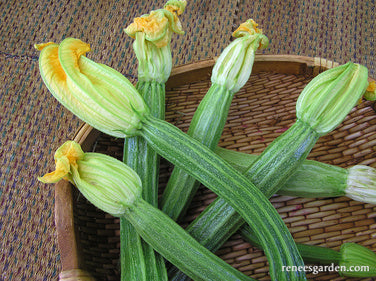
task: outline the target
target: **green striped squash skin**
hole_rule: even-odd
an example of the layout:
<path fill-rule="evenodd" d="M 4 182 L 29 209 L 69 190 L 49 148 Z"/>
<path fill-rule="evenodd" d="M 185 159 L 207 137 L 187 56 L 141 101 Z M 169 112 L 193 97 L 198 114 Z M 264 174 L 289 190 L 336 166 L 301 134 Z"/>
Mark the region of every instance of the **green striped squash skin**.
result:
<path fill-rule="evenodd" d="M 319 137 L 315 131 L 306 124 L 298 120 L 295 124 L 271 143 L 265 150 L 252 164 L 244 174 L 253 183 L 269 198 L 294 172 L 306 158 Z M 224 199 L 218 198 L 197 218 L 188 226 L 187 231 L 201 243 L 200 238 L 206 237 L 202 244 L 212 251 L 217 250 L 244 222 L 243 218 L 236 211 L 232 206 L 228 206 Z M 181 273 L 175 273 L 173 280 L 186 280 Z M 246 224 L 242 227 L 249 228 L 249 225 Z M 224 208 L 227 212 L 222 212 Z M 173 275 L 170 271 L 169 275 Z M 216 223 L 210 223 L 211 221 Z"/>
<path fill-rule="evenodd" d="M 297 120 L 289 129 L 270 144 L 244 174 L 247 178 L 257 186 L 267 198 L 269 198 L 276 193 L 282 184 L 288 180 L 290 176 L 294 173 L 307 157 L 309 153 L 320 136 L 307 124 L 299 120 Z"/>
<path fill-rule="evenodd" d="M 146 116 L 143 120 L 143 127 L 139 132 L 148 142 L 161 156 L 165 158 L 173 164 L 184 169 L 199 181 L 225 200 L 255 229 L 270 263 L 270 273 L 273 280 L 305 280 L 305 274 L 302 272 L 282 272 L 282 265 L 289 265 L 304 266 L 303 262 L 300 256 L 290 233 L 275 209 L 267 199 L 253 184 L 208 148 L 203 145 L 167 122 L 154 118 L 151 116 Z"/>
<path fill-rule="evenodd" d="M 136 201 L 133 207 L 129 208 L 125 216 L 134 227 L 144 240 L 169 261 L 174 264 L 194 280 L 201 281 L 216 281 L 220 280 L 233 281 L 250 281 L 254 280 L 234 268 L 212 253 L 200 244 L 175 222 L 164 213 L 141 199 Z"/>
<path fill-rule="evenodd" d="M 325 197 L 333 197 L 346 196 L 347 179 L 349 172 L 347 169 L 313 160 L 305 160 L 301 166 L 297 168 L 296 172 L 287 180 L 277 192 L 278 194 L 296 197 L 310 198 Z M 249 168 L 250 164 L 257 160 L 258 156 L 217 147 L 215 151 L 218 155 L 239 171 L 243 173 Z"/>
<path fill-rule="evenodd" d="M 223 131 L 234 94 L 229 91 L 223 86 L 222 86 L 213 83 L 197 108 L 194 114 L 189 128 L 187 134 L 212 150 L 216 147 Z M 160 201 L 161 209 L 173 219 L 177 220 L 184 215 L 196 192 L 200 185 L 200 183 L 183 169 L 175 166 Z"/>
<path fill-rule="evenodd" d="M 154 251 L 151 246 L 141 239 L 134 227 L 125 219 L 121 217 L 120 221 L 121 239 L 121 280 L 133 280 L 148 281 L 153 280 L 164 281 L 168 280 L 166 267 L 163 257 Z M 142 196 L 145 201 L 156 207 L 158 200 L 159 159 L 159 155 L 152 149 L 142 137 L 137 136 L 125 139 L 124 148 L 123 161 L 138 173 L 142 182 L 143 189 Z M 164 119 L 165 113 L 165 88 L 164 84 L 153 82 L 147 82 L 139 81 L 136 86 L 137 89 L 142 96 L 149 107 L 152 115 L 158 118 Z"/>
<path fill-rule="evenodd" d="M 296 243 L 300 253 L 306 263 L 313 264 L 331 264 L 333 263 L 338 264 L 341 259 L 341 252 L 326 247 L 322 247 L 313 245 L 309 245 L 298 243 Z M 249 228 L 241 228 L 241 234 L 244 238 L 255 246 L 262 249 L 258 241 L 256 236 L 253 231 Z"/>

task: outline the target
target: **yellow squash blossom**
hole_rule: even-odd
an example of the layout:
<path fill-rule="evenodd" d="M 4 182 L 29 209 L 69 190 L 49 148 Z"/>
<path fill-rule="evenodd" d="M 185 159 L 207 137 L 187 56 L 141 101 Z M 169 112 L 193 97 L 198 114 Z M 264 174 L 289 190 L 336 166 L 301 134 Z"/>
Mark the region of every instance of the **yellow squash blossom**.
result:
<path fill-rule="evenodd" d="M 84 157 L 84 153 L 78 143 L 72 141 L 68 141 L 63 145 L 56 150 L 54 157 L 56 168 L 53 172 L 46 174 L 42 177 L 37 178 L 41 181 L 45 183 L 55 183 L 59 181 L 64 178 L 64 179 L 72 181 L 71 174 L 71 166 L 77 169 L 77 161 L 82 159 Z"/>
<path fill-rule="evenodd" d="M 184 12 L 186 4 L 186 1 L 172 0 L 167 2 L 163 9 L 156 10 L 140 17 L 136 17 L 133 23 L 123 30 L 131 37 L 135 39 L 133 46 L 135 52 L 138 60 L 138 81 L 146 81 L 144 82 L 155 81 L 161 83 L 165 83 L 170 75 L 172 67 L 172 59 L 170 47 L 171 36 L 173 32 L 180 34 L 184 34 L 178 16 Z"/>
<path fill-rule="evenodd" d="M 372 101 L 376 100 L 376 83 L 375 81 L 371 81 L 368 86 L 366 90 L 366 94 L 365 92 L 364 97 L 366 100 Z"/>
<path fill-rule="evenodd" d="M 37 179 L 45 183 L 54 183 L 64 178 L 68 180 L 76 186 L 79 190 L 89 201 L 102 210 L 115 216 L 122 216 L 126 211 L 135 201 L 141 197 L 141 182 L 138 175 L 132 169 L 122 162 L 107 155 L 96 153 L 84 153 L 79 144 L 73 141 L 66 141 L 55 153 L 56 170 Z"/>
<path fill-rule="evenodd" d="M 90 46 L 80 40 L 72 38 L 67 38 L 59 44 L 52 43 L 40 44 L 34 46 L 41 51 L 39 59 L 39 66 L 41 75 L 44 82 L 55 98 L 64 106 L 81 119 L 104 133 L 117 137 L 126 137 L 130 134 L 134 134 L 140 126 L 140 117 L 148 111 L 147 107 L 142 98 L 134 87 L 127 78 L 115 70 L 105 65 L 93 62 L 85 56 L 86 52 L 90 51 Z"/>
<path fill-rule="evenodd" d="M 179 34 L 184 34 L 184 31 L 182 29 L 181 23 L 178 17 L 184 10 L 186 5 L 186 1 L 179 1 L 175 0 L 173 1 L 168 1 L 163 9 L 152 11 L 148 14 L 143 15 L 140 17 L 135 18 L 133 23 L 128 26 L 125 31 L 130 37 L 135 38 L 137 32 L 141 32 L 145 34 L 145 39 L 155 44 L 159 48 L 167 45 L 170 41 L 172 32 Z"/>
<path fill-rule="evenodd" d="M 214 65 L 211 79 L 212 83 L 224 86 L 233 93 L 238 91 L 248 80 L 252 70 L 256 49 L 265 48 L 268 46 L 268 38 L 262 33 L 261 29 L 257 29 L 257 24 L 251 19 L 250 19 L 240 25 L 238 29 L 232 35 L 237 38 L 228 46 L 224 50 Z"/>

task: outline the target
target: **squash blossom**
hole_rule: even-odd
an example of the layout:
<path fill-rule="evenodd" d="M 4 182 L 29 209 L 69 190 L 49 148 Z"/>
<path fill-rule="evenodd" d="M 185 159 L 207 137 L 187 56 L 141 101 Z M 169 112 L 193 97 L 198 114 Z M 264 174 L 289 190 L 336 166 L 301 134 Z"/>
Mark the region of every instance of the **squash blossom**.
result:
<path fill-rule="evenodd" d="M 62 179 L 68 180 L 77 187 L 84 196 L 97 207 L 114 216 L 123 216 L 126 211 L 141 194 L 141 182 L 137 174 L 130 168 L 119 160 L 103 154 L 97 153 L 84 153 L 79 144 L 73 141 L 67 141 L 62 146 L 57 149 L 54 156 L 56 167 L 55 171 L 38 178 L 42 183 L 54 183 Z"/>
<path fill-rule="evenodd" d="M 212 83 L 224 86 L 228 90 L 233 93 L 237 92 L 247 82 L 252 71 L 252 67 L 254 62 L 255 52 L 258 49 L 266 48 L 269 42 L 267 37 L 263 35 L 262 30 L 257 28 L 258 24 L 251 19 L 250 19 L 240 25 L 237 30 L 235 30 L 232 36 L 237 38 L 222 52 L 215 65 L 213 68 L 211 79 Z"/>
<path fill-rule="evenodd" d="M 145 34 L 145 38 L 149 41 L 154 43 L 158 47 L 162 47 L 167 45 L 170 41 L 172 32 L 179 34 L 184 34 L 181 23 L 178 17 L 178 15 L 182 14 L 184 10 L 186 5 L 186 1 L 181 1 L 174 0 L 166 2 L 164 9 L 155 10 L 148 14 L 143 15 L 134 19 L 134 23 L 128 26 L 125 30 L 126 33 L 133 38 L 135 38 L 137 32 L 141 32 Z"/>
<path fill-rule="evenodd" d="M 163 9 L 157 10 L 143 16 L 135 18 L 133 23 L 123 30 L 131 37 L 135 39 L 133 46 L 135 52 L 138 60 L 138 81 L 146 81 L 144 82 L 155 81 L 161 83 L 165 83 L 170 76 L 172 65 L 172 59 L 170 47 L 171 36 L 173 32 L 180 34 L 184 34 L 178 16 L 182 14 L 186 5 L 186 1 L 181 1 L 173 0 L 167 2 Z"/>
<path fill-rule="evenodd" d="M 366 94 L 365 92 L 364 97 L 366 100 L 372 101 L 375 101 L 376 99 L 376 83 L 375 81 L 371 81 L 368 86 L 366 90 Z"/>
<path fill-rule="evenodd" d="M 297 118 L 311 126 L 320 136 L 330 132 L 339 125 L 351 109 L 356 105 L 358 100 L 363 96 L 368 85 L 367 79 L 368 77 L 368 69 L 362 65 L 349 62 L 345 64 L 328 70 L 316 76 L 303 90 L 298 99 L 296 104 Z"/>
<path fill-rule="evenodd" d="M 354 200 L 362 202 L 366 202 L 376 204 L 376 170 L 371 167 L 363 165 L 356 165 L 348 169 L 347 184 L 345 190 L 346 196 Z"/>
<path fill-rule="evenodd" d="M 80 40 L 72 38 L 67 38 L 58 45 L 54 43 L 36 44 L 35 47 L 41 51 L 39 59 L 39 66 L 42 79 L 52 94 L 57 100 L 74 114 L 82 120 L 101 131 L 109 135 L 123 138 L 134 133 L 141 126 L 140 122 L 140 118 L 149 111 L 144 101 L 135 88 L 128 79 L 118 72 L 104 64 L 96 63 L 86 57 L 85 53 L 90 51 L 90 46 Z"/>

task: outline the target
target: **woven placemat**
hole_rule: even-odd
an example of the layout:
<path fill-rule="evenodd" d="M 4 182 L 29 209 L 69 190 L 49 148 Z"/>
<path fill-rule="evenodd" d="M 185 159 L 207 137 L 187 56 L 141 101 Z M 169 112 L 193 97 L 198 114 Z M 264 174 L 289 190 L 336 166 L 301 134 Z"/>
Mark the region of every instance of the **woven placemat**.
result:
<path fill-rule="evenodd" d="M 272 73 L 261 73 L 253 76 L 234 98 L 224 132 L 219 145 L 229 149 L 250 153 L 261 153 L 266 147 L 271 142 L 295 122 L 295 102 L 300 92 L 312 77 Z M 376 252 L 376 205 L 360 203 L 344 197 L 334 198 L 296 198 L 275 195 L 270 199 L 286 223 L 297 242 L 328 247 L 338 250 L 343 242 L 356 242 Z M 75 196 L 75 219 L 83 255 L 84 268 L 99 280 L 119 280 L 119 220 L 98 210 L 88 202 L 76 191 Z M 364 164 L 376 167 L 376 156 L 373 148 L 376 138 L 376 116 L 373 103 L 365 102 L 357 106 L 335 131 L 319 139 L 309 156 L 312 159 L 346 168 L 356 164 Z M 269 280 L 267 260 L 262 252 L 243 240 L 239 234 L 235 234 L 216 252 L 220 257 L 246 274 L 261 280 Z M 173 88 L 167 91 L 167 105 L 166 120 L 178 126 L 181 130 L 186 131 L 197 106 L 210 85 L 210 81 L 203 81 Z M 216 194 L 201 186 L 188 211 L 180 223 L 184 228 L 216 198 Z M 122 154 L 122 141 L 102 134 L 95 144 L 95 151 L 109 154 L 121 160 Z M 309 280 L 350 280 L 339 276 L 337 272 L 322 272 L 318 274 L 308 274 Z M 173 166 L 162 159 L 160 178 L 160 187 L 162 192 Z M 371 277 L 363 280 L 373 280 Z"/>
<path fill-rule="evenodd" d="M 59 255 L 57 251 L 53 213 L 54 202 L 52 189 L 35 181 L 35 176 L 53 168 L 52 154 L 63 141 L 71 139 L 82 123 L 54 100 L 41 82 L 37 65 L 38 52 L 33 49 L 33 44 L 52 40 L 58 42 L 69 36 L 77 37 L 91 44 L 93 50 L 88 57 L 111 66 L 133 79 L 135 73 L 135 57 L 131 48 L 132 41 L 122 31 L 133 17 L 162 6 L 165 1 L 75 0 L 47 1 L 39 0 L 23 1 L 9 0 L 0 2 L 0 36 L 1 40 L 0 51 L 0 123 L 1 128 L 0 151 L 2 162 L 0 170 L 0 280 L 56 280 L 60 270 Z M 288 1 L 286 5 L 280 1 L 256 1 L 228 0 L 219 2 L 194 0 L 189 1 L 186 12 L 181 19 L 187 35 L 173 37 L 174 66 L 217 56 L 230 40 L 231 32 L 239 22 L 249 17 L 255 18 L 271 40 L 269 53 L 280 53 L 303 54 L 332 58 L 340 62 L 345 58 L 355 57 L 370 68 L 370 72 L 374 74 L 374 20 L 374 1 L 349 1 L 343 2 L 320 1 L 318 6 L 301 1 Z M 318 19 L 320 9 L 333 11 L 335 16 L 330 16 L 335 25 L 327 24 L 327 18 Z M 339 43 L 343 48 L 338 52 Z"/>
<path fill-rule="evenodd" d="M 345 63 L 349 60 L 363 64 L 369 68 L 370 74 L 374 78 L 376 71 L 376 55 L 375 51 L 376 43 L 375 26 L 375 1 L 359 1 L 355 0 L 339 1 L 322 0 L 312 1 L 277 0 L 269 1 L 259 0 L 253 1 L 239 0 L 237 12 L 237 18 L 233 21 L 237 25 L 252 16 L 270 39 L 270 44 L 264 53 L 271 54 L 294 54 L 315 57 L 323 57 L 341 63 Z"/>
<path fill-rule="evenodd" d="M 54 229 L 54 190 L 41 184 L 37 181 L 36 176 L 40 175 L 53 164 L 52 153 L 56 148 L 56 144 L 73 137 L 76 130 L 80 124 L 79 120 L 62 108 L 42 86 L 37 63 L 29 58 L 10 58 L 4 55 L 0 55 L 0 63 L 2 75 L 1 84 L 3 88 L 1 96 L 1 148 L 0 219 L 0 280 L 53 280 L 59 273 L 59 257 L 56 245 L 56 235 Z"/>

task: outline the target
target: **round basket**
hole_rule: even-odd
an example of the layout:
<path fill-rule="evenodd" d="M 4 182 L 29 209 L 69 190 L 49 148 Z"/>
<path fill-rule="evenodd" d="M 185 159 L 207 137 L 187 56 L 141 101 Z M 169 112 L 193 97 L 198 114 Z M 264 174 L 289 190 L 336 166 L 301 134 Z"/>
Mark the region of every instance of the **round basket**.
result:
<path fill-rule="evenodd" d="M 312 58 L 297 56 L 279 56 L 257 55 L 252 74 L 247 84 L 235 95 L 224 131 L 219 145 L 226 148 L 253 154 L 260 153 L 278 136 L 295 122 L 295 103 L 298 96 L 307 83 L 317 74 L 338 64 L 319 58 Z M 56 184 L 55 199 L 56 208 L 55 213 L 58 241 L 62 265 L 60 280 L 94 280 L 88 277 L 87 271 L 96 280 L 119 280 L 119 220 L 102 212 L 89 203 L 64 180 Z M 353 201 L 345 197 L 308 199 L 274 195 L 270 200 L 281 215 L 297 242 L 329 247 L 337 250 L 343 242 L 356 242 L 376 252 L 376 206 Z M 356 107 L 335 131 L 319 139 L 309 156 L 312 159 L 346 168 L 358 164 L 363 164 L 376 167 L 376 156 L 373 148 L 376 143 L 376 116 L 373 102 L 363 102 Z M 210 86 L 210 76 L 214 60 L 207 60 L 175 68 L 166 86 L 166 120 L 186 132 L 197 106 Z M 244 241 L 239 234 L 235 234 L 215 253 L 248 276 L 261 280 L 269 280 L 267 260 L 263 253 Z M 82 144 L 84 150 L 104 153 L 121 159 L 123 140 L 112 138 L 85 124 L 78 132 L 75 140 Z M 180 224 L 184 227 L 190 222 L 211 202 L 215 199 L 216 195 L 202 186 L 195 197 L 187 214 Z M 309 280 L 347 280 L 335 272 L 323 272 L 316 275 L 308 274 Z M 171 164 L 162 159 L 160 174 L 160 189 L 163 190 L 172 168 Z"/>

